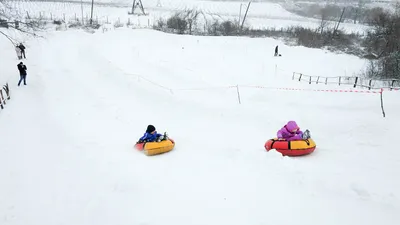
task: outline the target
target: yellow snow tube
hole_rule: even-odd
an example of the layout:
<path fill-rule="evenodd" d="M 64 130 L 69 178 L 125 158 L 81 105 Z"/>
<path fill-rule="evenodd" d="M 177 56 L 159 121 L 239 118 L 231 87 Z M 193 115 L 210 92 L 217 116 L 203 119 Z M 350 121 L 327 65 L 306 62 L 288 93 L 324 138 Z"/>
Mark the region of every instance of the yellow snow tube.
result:
<path fill-rule="evenodd" d="M 172 150 L 174 148 L 175 144 L 173 140 L 169 139 L 170 140 L 166 140 L 159 142 L 147 142 L 144 146 L 144 153 L 148 156 L 156 155 L 168 152 Z"/>

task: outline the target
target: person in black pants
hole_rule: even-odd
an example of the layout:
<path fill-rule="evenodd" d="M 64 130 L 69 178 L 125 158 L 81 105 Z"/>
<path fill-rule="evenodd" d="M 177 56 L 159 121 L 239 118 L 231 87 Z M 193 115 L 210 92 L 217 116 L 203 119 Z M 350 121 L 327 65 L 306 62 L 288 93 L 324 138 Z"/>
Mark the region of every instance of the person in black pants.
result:
<path fill-rule="evenodd" d="M 22 80 L 24 81 L 24 85 L 26 85 L 26 81 L 27 71 L 26 73 L 27 68 L 26 65 L 25 65 L 21 62 L 17 65 L 20 75 L 20 79 L 18 83 L 18 85 L 19 87 Z"/>

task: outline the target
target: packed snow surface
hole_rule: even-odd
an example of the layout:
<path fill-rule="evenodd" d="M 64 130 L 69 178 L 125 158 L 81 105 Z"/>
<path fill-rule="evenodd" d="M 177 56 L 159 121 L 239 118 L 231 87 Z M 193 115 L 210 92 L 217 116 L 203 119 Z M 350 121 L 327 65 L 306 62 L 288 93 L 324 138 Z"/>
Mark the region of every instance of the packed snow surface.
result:
<path fill-rule="evenodd" d="M 378 224 L 395 225 L 400 222 L 400 154 L 396 142 L 400 125 L 399 92 L 383 92 L 386 117 L 382 117 L 379 93 L 348 93 L 307 91 L 303 89 L 349 89 L 344 86 L 310 85 L 291 80 L 294 71 L 312 75 L 331 76 L 356 74 L 367 63 L 357 57 L 330 53 L 321 50 L 287 46 L 277 40 L 260 38 L 178 36 L 145 29 L 139 30 L 123 28 L 103 33 L 99 31 L 93 34 L 81 30 L 53 31 L 45 34 L 45 38 L 25 38 L 27 59 L 23 60 L 28 67 L 27 86 L 17 86 L 18 78 L 17 63 L 14 48 L 4 36 L 0 37 L 1 84 L 8 82 L 11 90 L 11 99 L 0 113 L 0 224 L 21 225 L 65 224 L 84 225 L 134 225 L 275 224 L 374 225 Z M 303 157 L 283 157 L 275 151 L 265 152 L 264 145 L 288 120 L 296 120 L 302 130 L 309 129 L 318 147 L 313 154 Z M 166 131 L 176 142 L 175 150 L 165 154 L 149 157 L 134 149 L 133 145 L 145 130 L 148 124 L 154 124 L 159 132 Z M 277 44 L 283 57 L 272 57 Z M 298 92 L 278 88 L 299 88 Z"/>

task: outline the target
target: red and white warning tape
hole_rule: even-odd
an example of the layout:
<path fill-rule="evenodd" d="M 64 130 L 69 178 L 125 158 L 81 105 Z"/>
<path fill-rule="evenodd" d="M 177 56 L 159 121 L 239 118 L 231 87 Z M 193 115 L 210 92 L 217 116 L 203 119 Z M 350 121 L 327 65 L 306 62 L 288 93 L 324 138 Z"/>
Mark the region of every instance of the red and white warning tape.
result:
<path fill-rule="evenodd" d="M 382 90 L 384 89 L 376 90 L 377 91 L 369 90 L 350 90 L 332 89 L 311 89 L 293 88 L 277 88 L 273 87 L 257 86 L 253 86 L 248 85 L 244 86 L 241 87 L 245 87 L 253 88 L 270 89 L 282 90 L 299 91 L 305 91 L 324 92 L 345 93 L 364 93 L 379 94 L 384 91 Z M 398 87 L 391 90 L 394 91 L 399 91 Z M 232 86 L 235 87 L 237 86 Z"/>
<path fill-rule="evenodd" d="M 221 89 L 228 88 L 249 88 L 268 89 L 277 90 L 298 91 L 305 91 L 322 92 L 343 93 L 362 93 L 375 94 L 379 94 L 386 90 L 387 89 L 371 90 L 362 90 L 354 89 L 356 90 L 332 89 L 316 89 L 294 88 L 290 88 L 274 87 L 270 87 L 254 85 L 238 85 L 234 86 L 222 86 L 208 87 L 188 88 L 172 89 L 170 90 L 179 91 L 187 91 L 194 90 L 192 91 L 201 90 Z M 399 88 L 395 88 L 391 89 L 387 88 L 388 90 L 386 91 L 399 91 L 400 89 Z"/>

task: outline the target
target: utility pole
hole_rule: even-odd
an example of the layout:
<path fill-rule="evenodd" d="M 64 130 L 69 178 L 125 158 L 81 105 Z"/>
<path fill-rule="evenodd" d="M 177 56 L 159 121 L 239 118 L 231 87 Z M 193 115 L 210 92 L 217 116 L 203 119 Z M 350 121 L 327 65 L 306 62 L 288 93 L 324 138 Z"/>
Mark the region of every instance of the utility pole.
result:
<path fill-rule="evenodd" d="M 132 7 L 132 8 L 131 12 L 128 12 L 128 14 L 132 14 L 133 15 L 136 8 L 139 6 L 144 16 L 145 15 L 147 14 L 145 13 L 143 5 L 141 0 L 133 0 Z"/>
<path fill-rule="evenodd" d="M 334 29 L 332 34 L 332 38 L 334 38 L 335 35 L 338 30 L 340 24 L 343 17 L 343 15 L 345 11 L 346 7 L 344 7 L 342 11 L 342 13 L 338 22 Z"/>
<path fill-rule="evenodd" d="M 81 0 L 81 14 L 82 20 L 82 24 L 84 24 L 83 10 L 83 0 Z"/>
<path fill-rule="evenodd" d="M 242 7 L 243 5 L 246 6 L 245 4 L 241 3 L 240 6 L 239 16 L 238 23 L 238 28 L 240 26 L 241 16 Z"/>
<path fill-rule="evenodd" d="M 90 25 L 92 25 L 93 19 L 92 20 L 93 16 L 93 10 L 94 0 L 92 0 L 91 11 Z"/>
<path fill-rule="evenodd" d="M 247 7 L 242 23 L 240 29 L 240 31 L 242 31 L 245 20 L 250 6 L 251 2 L 252 1 L 250 1 L 247 6 Z"/>

